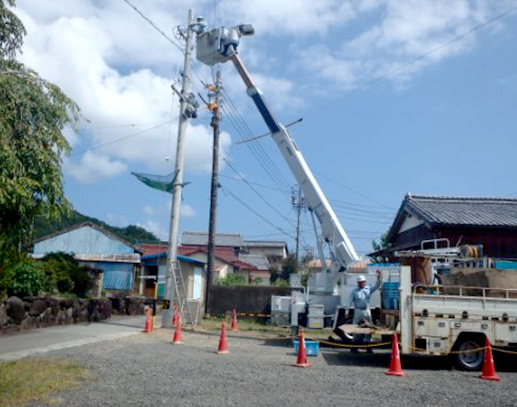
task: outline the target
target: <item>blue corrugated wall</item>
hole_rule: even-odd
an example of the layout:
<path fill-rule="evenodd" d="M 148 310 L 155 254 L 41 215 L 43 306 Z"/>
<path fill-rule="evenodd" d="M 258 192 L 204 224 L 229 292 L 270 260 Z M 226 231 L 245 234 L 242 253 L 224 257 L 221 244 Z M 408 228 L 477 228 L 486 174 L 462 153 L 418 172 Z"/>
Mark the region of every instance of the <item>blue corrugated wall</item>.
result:
<path fill-rule="evenodd" d="M 33 253 L 38 254 L 43 254 L 60 251 L 70 253 L 93 254 L 117 254 L 134 253 L 134 249 L 118 239 L 113 238 L 89 226 L 86 226 L 58 235 L 36 243 L 34 247 Z"/>
<path fill-rule="evenodd" d="M 100 262 L 96 263 L 96 267 L 104 271 L 104 281 L 103 285 L 105 289 L 130 290 L 133 286 L 133 264 L 127 263 L 114 263 Z"/>

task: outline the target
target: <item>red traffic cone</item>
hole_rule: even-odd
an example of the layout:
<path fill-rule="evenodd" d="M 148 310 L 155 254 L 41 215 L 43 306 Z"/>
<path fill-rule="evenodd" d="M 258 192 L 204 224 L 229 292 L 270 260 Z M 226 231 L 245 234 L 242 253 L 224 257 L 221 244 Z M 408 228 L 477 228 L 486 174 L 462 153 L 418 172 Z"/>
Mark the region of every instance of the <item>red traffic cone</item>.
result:
<path fill-rule="evenodd" d="M 151 313 L 150 308 L 147 308 L 147 315 L 145 325 L 143 332 L 148 333 L 152 331 L 152 324 Z"/>
<path fill-rule="evenodd" d="M 222 328 L 221 335 L 219 343 L 219 345 L 217 353 L 220 354 L 226 354 L 230 353 L 228 347 L 226 336 L 225 320 L 222 323 Z"/>
<path fill-rule="evenodd" d="M 232 313 L 231 330 L 233 331 L 237 331 L 239 330 L 237 324 L 237 316 L 236 309 L 237 308 L 233 307 Z"/>
<path fill-rule="evenodd" d="M 305 345 L 304 333 L 302 328 L 301 327 L 299 331 L 298 342 L 299 344 L 298 349 L 297 362 L 293 366 L 297 367 L 306 368 L 311 366 L 307 361 L 307 357 Z"/>
<path fill-rule="evenodd" d="M 386 375 L 400 376 L 404 376 L 404 372 L 402 371 L 399 351 L 398 344 L 398 339 L 397 334 L 393 334 L 392 338 L 392 351 L 390 367 L 389 371 L 385 372 Z"/>
<path fill-rule="evenodd" d="M 484 355 L 484 357 L 482 369 L 482 373 L 479 377 L 482 379 L 487 380 L 499 381 L 500 379 L 495 370 L 495 366 L 492 353 L 491 345 L 489 340 L 487 336 L 485 340 L 485 345 L 486 349 Z"/>
<path fill-rule="evenodd" d="M 181 319 L 179 316 L 177 319 L 176 325 L 176 329 L 173 338 L 173 344 L 178 345 L 176 344 L 181 344 L 183 343 L 181 339 Z"/>
<path fill-rule="evenodd" d="M 177 325 L 179 315 L 177 306 L 175 303 L 174 308 L 174 312 L 172 321 L 172 325 L 173 327 Z"/>

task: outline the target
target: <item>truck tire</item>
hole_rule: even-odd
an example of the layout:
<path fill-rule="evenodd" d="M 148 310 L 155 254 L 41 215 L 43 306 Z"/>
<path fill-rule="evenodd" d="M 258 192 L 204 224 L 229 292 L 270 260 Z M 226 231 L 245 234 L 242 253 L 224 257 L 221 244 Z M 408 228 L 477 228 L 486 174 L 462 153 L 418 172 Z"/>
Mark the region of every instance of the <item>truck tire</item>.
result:
<path fill-rule="evenodd" d="M 468 335 L 458 339 L 453 351 L 460 352 L 452 355 L 454 358 L 455 365 L 461 370 L 468 371 L 476 371 L 481 369 L 483 361 L 484 352 L 482 351 L 472 352 L 472 350 L 483 347 L 484 342 L 481 336 L 472 336 Z"/>

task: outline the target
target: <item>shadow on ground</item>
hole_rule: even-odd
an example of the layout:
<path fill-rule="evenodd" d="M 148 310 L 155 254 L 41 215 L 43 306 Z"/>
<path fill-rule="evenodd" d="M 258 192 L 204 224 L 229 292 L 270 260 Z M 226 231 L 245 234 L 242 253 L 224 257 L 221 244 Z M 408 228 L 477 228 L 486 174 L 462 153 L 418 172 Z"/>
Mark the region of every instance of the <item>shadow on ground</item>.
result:
<path fill-rule="evenodd" d="M 390 364 L 391 354 L 389 350 L 375 351 L 375 354 L 367 354 L 363 351 L 358 354 L 354 354 L 348 349 L 339 350 L 326 348 L 321 350 L 321 354 L 328 365 L 355 366 L 388 368 Z M 402 355 L 401 360 L 403 370 L 455 370 L 452 358 L 445 356 Z M 499 353 L 494 355 L 494 360 L 497 372 L 517 372 L 517 355 L 512 355 Z"/>

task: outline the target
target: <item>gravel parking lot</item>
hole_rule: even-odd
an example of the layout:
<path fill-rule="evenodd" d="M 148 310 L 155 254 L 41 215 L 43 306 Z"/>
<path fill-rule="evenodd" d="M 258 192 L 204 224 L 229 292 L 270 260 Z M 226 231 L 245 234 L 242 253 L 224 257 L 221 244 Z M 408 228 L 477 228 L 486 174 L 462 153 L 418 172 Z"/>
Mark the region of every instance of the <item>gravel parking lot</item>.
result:
<path fill-rule="evenodd" d="M 402 357 L 402 363 L 406 376 L 399 378 L 385 375 L 390 359 L 389 351 L 379 351 L 373 355 L 354 355 L 346 350 L 322 349 L 320 356 L 309 358 L 312 365 L 308 370 L 290 366 L 296 361 L 292 348 L 288 347 L 286 341 L 254 339 L 243 334 L 229 337 L 230 355 L 217 355 L 218 333 L 183 333 L 184 345 L 171 345 L 172 330 L 162 329 L 150 334 L 140 334 L 132 337 L 53 352 L 50 357 L 68 357 L 81 360 L 90 370 L 93 379 L 74 391 L 57 395 L 56 402 L 73 406 L 96 405 L 239 406 L 309 406 L 320 405 L 467 406 L 515 406 L 517 402 L 517 370 L 515 360 L 504 365 L 502 373 L 498 365 L 501 382 L 491 382 L 478 379 L 479 373 L 454 371 L 445 358 Z"/>

